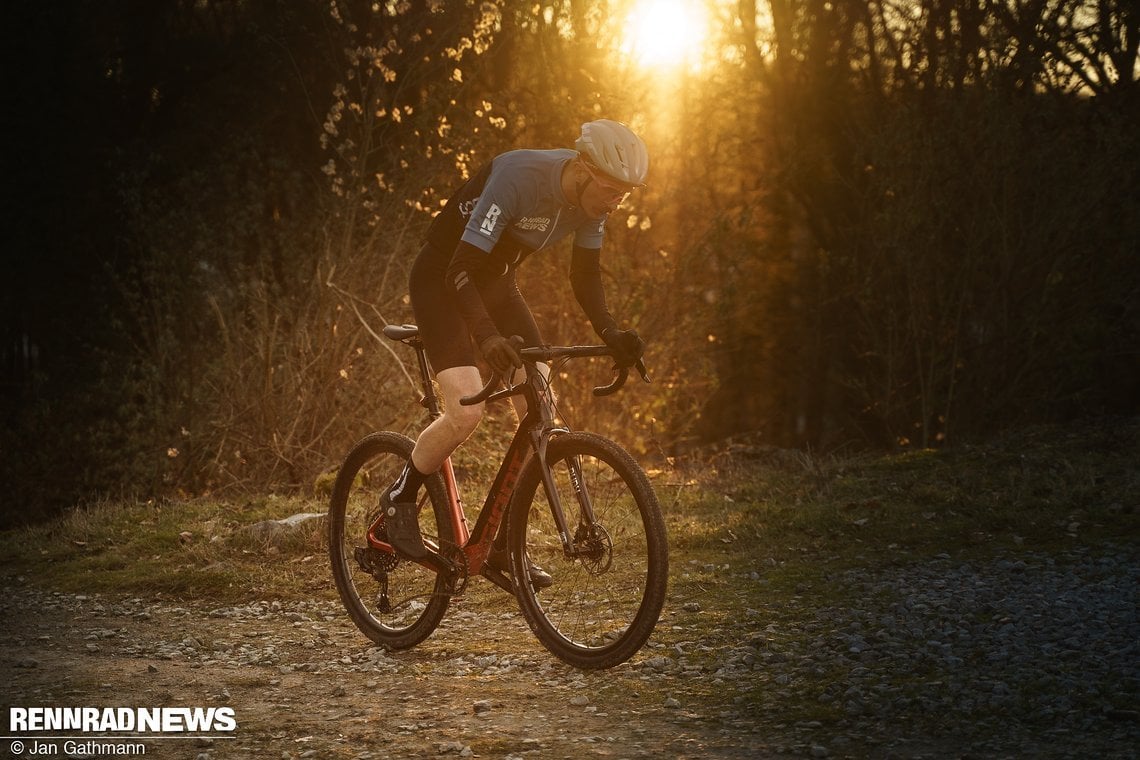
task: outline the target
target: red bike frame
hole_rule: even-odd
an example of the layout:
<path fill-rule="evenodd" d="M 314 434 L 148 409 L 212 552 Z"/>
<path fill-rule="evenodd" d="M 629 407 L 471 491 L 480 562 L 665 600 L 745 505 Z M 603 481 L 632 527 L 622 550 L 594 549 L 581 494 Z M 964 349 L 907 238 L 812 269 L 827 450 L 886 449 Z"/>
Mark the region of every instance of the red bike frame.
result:
<path fill-rule="evenodd" d="M 500 379 L 495 375 L 477 395 L 459 401 L 464 405 L 494 401 L 522 394 L 526 401 L 526 415 L 521 421 L 488 494 L 474 528 L 469 530 L 450 457 L 445 462 L 441 470 L 448 500 L 448 516 L 454 530 L 456 545 L 463 553 L 468 575 L 482 574 L 507 591 L 513 592 L 511 578 L 485 564 L 498 535 L 519 477 L 531 451 L 543 462 L 549 436 L 565 429 L 555 425 L 553 411 L 533 364 L 527 363 L 524 383 L 495 391 Z M 434 391 L 422 342 L 416 333 L 400 335 L 401 328 L 394 328 L 393 339 L 401 340 L 416 349 L 423 386 L 421 402 L 433 421 L 442 415 L 438 398 Z M 548 362 L 557 357 L 610 356 L 607 346 L 583 346 L 579 347 L 530 347 L 520 349 L 520 355 L 530 362 Z M 576 550 L 570 537 L 558 494 L 549 469 L 542 467 L 543 485 L 567 556 L 574 556 Z M 435 571 L 454 575 L 458 569 L 435 542 L 428 539 L 429 556 L 417 562 Z M 570 462 L 570 474 L 573 488 L 587 522 L 593 523 L 593 511 L 576 464 Z M 379 514 L 368 530 L 367 539 L 371 547 L 387 553 L 395 553 L 393 547 L 375 536 L 383 521 Z M 593 389 L 596 396 L 609 395 L 623 386 L 629 371 L 623 368 L 611 384 Z M 636 365 L 644 380 L 649 381 L 643 364 L 639 361 Z"/>
<path fill-rule="evenodd" d="M 532 404 L 525 418 L 521 421 L 489 492 L 473 529 L 469 529 L 459 492 L 451 458 L 446 459 L 441 469 L 448 500 L 448 517 L 454 529 L 456 544 L 464 553 L 469 574 L 483 574 L 505 590 L 514 592 L 509 577 L 495 570 L 485 572 L 484 564 L 491 551 L 532 444 L 530 432 L 536 443 L 542 436 L 541 431 L 550 427 L 542 425 L 544 416 L 535 412 L 535 408 L 544 408 L 541 403 Z M 439 400 L 430 381 L 425 383 L 423 396 L 420 403 L 427 409 L 432 420 L 442 415 Z M 366 535 L 370 547 L 392 554 L 394 550 L 390 544 L 377 538 L 376 533 L 382 523 L 382 516 L 378 516 Z M 421 367 L 421 378 L 429 377 L 421 341 L 417 336 L 404 341 L 416 349 Z M 432 570 L 451 569 L 439 567 L 437 556 L 430 556 L 419 563 Z M 441 548 L 425 537 L 425 543 L 437 555 Z M 523 388 L 522 393 L 537 395 L 531 388 Z"/>

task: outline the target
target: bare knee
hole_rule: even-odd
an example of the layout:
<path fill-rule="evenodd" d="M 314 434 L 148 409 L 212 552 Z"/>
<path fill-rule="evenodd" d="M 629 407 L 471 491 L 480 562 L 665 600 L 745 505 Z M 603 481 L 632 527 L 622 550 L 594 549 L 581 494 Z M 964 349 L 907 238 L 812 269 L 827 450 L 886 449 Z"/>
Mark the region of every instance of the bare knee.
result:
<path fill-rule="evenodd" d="M 448 456 L 473 433 L 483 416 L 484 404 L 465 406 L 459 402 L 464 397 L 476 394 L 483 385 L 478 370 L 472 366 L 451 368 L 439 372 L 437 376 L 443 400 L 443 414 L 429 425 L 419 437 L 412 455 L 413 462 L 422 473 L 436 470 Z"/>
<path fill-rule="evenodd" d="M 476 367 L 465 366 L 442 370 L 437 376 L 443 398 L 443 415 L 438 421 L 439 425 L 446 430 L 453 444 L 457 445 L 467 439 L 478 425 L 483 416 L 485 404 L 466 406 L 461 403 L 462 398 L 476 394 L 482 386 L 482 380 Z"/>
<path fill-rule="evenodd" d="M 471 435 L 481 419 L 483 411 L 483 404 L 476 407 L 462 407 L 455 405 L 458 409 L 453 407 L 435 420 L 423 431 L 417 440 L 412 453 L 412 462 L 420 472 L 428 473 L 437 470 L 451 453 Z"/>
<path fill-rule="evenodd" d="M 483 417 L 485 407 L 484 403 L 470 406 L 455 405 L 456 408 L 447 409 L 439 421 L 447 429 L 456 445 L 466 440 L 474 431 Z"/>

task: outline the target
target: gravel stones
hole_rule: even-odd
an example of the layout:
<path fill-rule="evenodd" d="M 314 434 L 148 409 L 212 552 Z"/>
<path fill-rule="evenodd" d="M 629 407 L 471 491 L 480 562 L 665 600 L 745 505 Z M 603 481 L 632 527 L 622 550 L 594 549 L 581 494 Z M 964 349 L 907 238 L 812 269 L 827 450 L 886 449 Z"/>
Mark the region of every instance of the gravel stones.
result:
<path fill-rule="evenodd" d="M 305 701 L 354 717 L 379 694 L 411 694 L 426 684 L 448 689 L 474 686 L 461 711 L 479 726 L 540 710 L 547 714 L 513 750 L 513 757 L 569 756 L 592 745 L 638 757 L 640 744 L 616 735 L 655 725 L 679 756 L 738 757 L 960 757 L 1135 758 L 1140 734 L 1140 563 L 1133 547 L 1110 547 L 963 559 L 945 555 L 881 567 L 826 571 L 777 601 L 769 598 L 763 575 L 717 566 L 716 583 L 740 597 L 735 607 L 720 593 L 671 602 L 648 648 L 623 667 L 601 674 L 575 672 L 535 645 L 518 614 L 459 606 L 451 611 L 430 644 L 409 653 L 388 652 L 355 635 L 336 601 L 262 601 L 216 606 L 52 593 L 9 580 L 0 599 L 0 614 L 12 620 L 49 612 L 85 621 L 73 657 L 116 658 L 126 667 L 152 672 L 171 660 L 188 667 L 252 674 L 272 692 L 284 680 L 304 673 Z M 437 740 L 434 712 L 410 716 L 393 731 L 435 754 L 471 756 L 471 740 Z M 6 634 L 8 665 L 25 676 L 46 672 L 32 646 L 56 634 L 30 631 Z M 590 720 L 591 730 L 574 732 L 564 720 Z M 362 751 L 359 757 L 384 756 L 382 751 Z"/>

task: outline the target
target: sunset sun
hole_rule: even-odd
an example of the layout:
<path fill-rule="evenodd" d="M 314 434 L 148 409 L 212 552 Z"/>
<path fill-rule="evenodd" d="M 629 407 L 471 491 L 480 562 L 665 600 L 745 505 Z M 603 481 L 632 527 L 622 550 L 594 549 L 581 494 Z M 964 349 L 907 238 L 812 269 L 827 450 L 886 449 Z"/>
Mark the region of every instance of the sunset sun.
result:
<path fill-rule="evenodd" d="M 694 63 L 700 55 L 707 33 L 708 22 L 705 9 L 698 0 L 638 0 L 627 18 L 625 37 L 622 49 L 643 67 L 669 67 Z"/>

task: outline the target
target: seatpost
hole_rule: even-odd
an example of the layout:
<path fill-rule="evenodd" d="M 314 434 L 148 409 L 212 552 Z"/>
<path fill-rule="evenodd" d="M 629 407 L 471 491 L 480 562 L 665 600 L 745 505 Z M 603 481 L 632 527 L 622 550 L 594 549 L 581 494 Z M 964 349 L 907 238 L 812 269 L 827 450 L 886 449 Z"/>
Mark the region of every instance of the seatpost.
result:
<path fill-rule="evenodd" d="M 434 390 L 423 344 L 418 337 L 408 343 L 416 350 L 423 390 L 423 396 L 420 402 L 429 412 L 430 417 L 434 420 L 442 414 L 439 404 L 439 400 Z"/>

